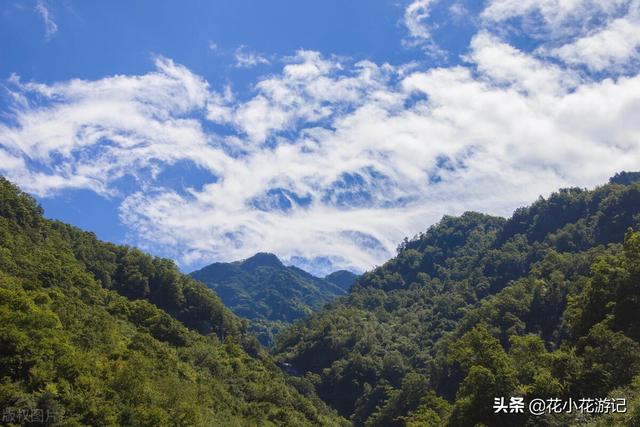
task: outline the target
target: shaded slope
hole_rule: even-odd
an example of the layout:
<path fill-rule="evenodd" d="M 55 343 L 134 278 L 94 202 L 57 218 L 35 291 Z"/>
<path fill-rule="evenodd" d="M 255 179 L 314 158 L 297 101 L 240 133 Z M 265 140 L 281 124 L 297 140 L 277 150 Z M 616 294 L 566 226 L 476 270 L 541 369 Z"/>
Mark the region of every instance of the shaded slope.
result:
<path fill-rule="evenodd" d="M 355 282 L 358 277 L 358 275 L 346 270 L 339 270 L 328 275 L 324 277 L 324 281 L 325 280 L 338 286 L 343 290 L 348 291 Z"/>
<path fill-rule="evenodd" d="M 215 290 L 222 300 L 235 314 L 251 320 L 251 329 L 264 345 L 270 345 L 275 335 L 288 324 L 304 317 L 321 308 L 324 304 L 345 293 L 339 285 L 316 277 L 294 266 L 285 267 L 275 255 L 266 253 L 259 253 L 245 260 L 229 263 L 215 263 L 194 272 L 190 275 Z"/>

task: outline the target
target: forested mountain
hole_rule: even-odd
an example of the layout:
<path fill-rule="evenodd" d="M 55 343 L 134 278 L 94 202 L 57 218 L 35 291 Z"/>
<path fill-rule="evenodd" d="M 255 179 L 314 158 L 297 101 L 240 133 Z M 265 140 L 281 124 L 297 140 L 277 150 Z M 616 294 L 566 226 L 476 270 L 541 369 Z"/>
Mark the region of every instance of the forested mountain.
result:
<path fill-rule="evenodd" d="M 48 411 L 63 425 L 347 425 L 325 403 L 358 426 L 491 426 L 640 425 L 640 174 L 622 173 L 595 190 L 565 189 L 539 200 L 506 219 L 470 212 L 458 217 L 446 217 L 425 232 L 400 244 L 397 257 L 358 278 L 346 296 L 334 300 L 305 320 L 296 322 L 278 336 L 273 359 L 247 331 L 248 323 L 232 314 L 213 291 L 179 272 L 171 261 L 152 257 L 132 248 L 98 241 L 95 236 L 59 222 L 44 219 L 34 200 L 0 178 L 0 404 L 1 408 Z M 293 267 L 284 267 L 274 255 L 260 254 L 242 262 L 217 265 L 217 275 L 249 290 L 273 276 L 279 292 L 270 298 L 287 298 L 290 291 L 301 300 L 340 288 L 334 279 L 319 279 Z M 577 412 L 532 416 L 528 413 L 494 414 L 494 397 L 554 398 L 626 397 L 627 413 L 594 416 Z M 287 285 L 289 276 L 324 290 L 316 293 Z M 278 364 L 300 375 L 292 378 L 279 371 Z M 297 313 L 285 307 L 279 314 Z"/>
<path fill-rule="evenodd" d="M 332 299 L 344 294 L 353 281 L 355 276 L 348 272 L 337 272 L 327 280 L 321 279 L 293 266 L 286 266 L 272 253 L 259 253 L 245 260 L 229 263 L 214 263 L 192 273 L 191 276 L 215 290 L 222 300 L 236 315 L 249 319 L 251 323 L 249 329 L 266 346 L 273 344 L 273 337 L 293 321 L 306 317 Z"/>
<path fill-rule="evenodd" d="M 329 410 L 301 380 L 285 376 L 252 336 L 245 334 L 246 323 L 231 313 L 210 289 L 179 272 L 171 261 L 152 257 L 132 248 L 100 242 L 93 235 L 61 223 L 44 219 L 34 200 L 0 177 L 0 407 L 3 411 L 3 423 L 29 424 L 29 419 L 56 425 L 198 426 L 203 425 L 340 425 L 346 423 Z"/>
<path fill-rule="evenodd" d="M 358 275 L 347 270 L 338 270 L 324 277 L 325 280 L 338 286 L 347 292 L 350 289 L 357 279 Z"/>
<path fill-rule="evenodd" d="M 322 399 L 358 426 L 491 426 L 640 425 L 640 173 L 621 173 L 612 178 L 609 183 L 590 191 L 577 188 L 564 189 L 515 212 L 509 219 L 469 212 L 459 217 L 446 217 L 425 232 L 401 244 L 396 257 L 358 279 L 348 295 L 278 335 L 275 353 L 281 363 L 287 363 Z M 627 413 L 595 416 L 578 412 L 533 416 L 528 413 L 494 414 L 494 398 L 514 396 L 526 398 L 627 398 Z"/>

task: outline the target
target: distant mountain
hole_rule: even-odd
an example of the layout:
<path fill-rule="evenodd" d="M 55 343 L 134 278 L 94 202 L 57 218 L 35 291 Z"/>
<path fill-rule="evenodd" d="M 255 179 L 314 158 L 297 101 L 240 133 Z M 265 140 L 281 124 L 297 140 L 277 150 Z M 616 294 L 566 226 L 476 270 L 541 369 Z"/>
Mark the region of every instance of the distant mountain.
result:
<path fill-rule="evenodd" d="M 347 292 L 355 282 L 358 277 L 358 275 L 346 270 L 339 270 L 328 275 L 324 277 L 325 280 L 338 286 Z"/>
<path fill-rule="evenodd" d="M 268 346 L 273 343 L 273 337 L 282 329 L 296 320 L 306 317 L 340 295 L 344 295 L 356 277 L 353 273 L 342 271 L 331 274 L 324 279 L 316 277 L 303 270 L 293 266 L 285 266 L 276 255 L 268 253 L 259 253 L 247 259 L 230 263 L 214 263 L 192 273 L 191 276 L 215 290 L 222 300 L 236 315 L 249 319 L 251 323 L 251 331 L 257 336 L 261 343 Z"/>

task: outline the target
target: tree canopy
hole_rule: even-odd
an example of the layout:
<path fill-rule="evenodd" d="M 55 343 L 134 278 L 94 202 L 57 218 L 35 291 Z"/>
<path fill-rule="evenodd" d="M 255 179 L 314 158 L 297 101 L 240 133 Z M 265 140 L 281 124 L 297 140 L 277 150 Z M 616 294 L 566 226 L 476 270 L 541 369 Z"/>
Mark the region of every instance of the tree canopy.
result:
<path fill-rule="evenodd" d="M 277 336 L 276 357 L 291 366 L 312 383 L 321 398 L 356 425 L 378 426 L 411 425 L 474 426 L 569 425 L 578 422 L 573 414 L 540 416 L 495 414 L 492 407 L 494 397 L 555 398 L 606 397 L 622 388 L 630 404 L 626 415 L 588 417 L 587 422 L 633 425 L 640 415 L 638 384 L 640 380 L 640 303 L 640 176 L 636 173 L 621 173 L 596 190 L 564 189 L 517 211 L 508 219 L 468 212 L 459 217 L 446 217 L 425 232 L 400 244 L 397 256 L 359 278 L 348 295 Z"/>
<path fill-rule="evenodd" d="M 210 289 L 181 273 L 171 261 L 152 257 L 136 249 L 97 241 L 94 235 L 61 223 L 44 219 L 36 201 L 0 177 L 0 404 L 5 422 L 23 424 L 25 420 L 15 419 L 16 414 L 46 411 L 49 425 L 82 425 L 183 426 L 216 425 L 338 425 L 346 424 L 316 396 L 312 389 L 304 389 L 296 379 L 285 376 L 271 358 L 246 331 L 246 322 L 233 315 Z"/>

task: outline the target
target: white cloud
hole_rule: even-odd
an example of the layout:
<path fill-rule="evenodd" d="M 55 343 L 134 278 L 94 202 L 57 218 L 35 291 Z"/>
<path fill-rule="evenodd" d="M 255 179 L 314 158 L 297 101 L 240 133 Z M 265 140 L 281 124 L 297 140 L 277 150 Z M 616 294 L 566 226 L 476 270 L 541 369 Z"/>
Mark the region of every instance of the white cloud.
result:
<path fill-rule="evenodd" d="M 609 70 L 624 67 L 631 61 L 637 58 L 640 45 L 640 15 L 634 13 L 611 21 L 605 28 L 554 49 L 549 54 L 562 59 L 566 64 L 576 65 L 585 64 L 591 71 L 598 71 Z"/>
<path fill-rule="evenodd" d="M 428 55 L 441 57 L 446 54 L 442 51 L 432 38 L 432 33 L 433 25 L 428 22 L 431 14 L 431 8 L 437 0 L 414 0 L 404 8 L 403 22 L 408 31 L 409 35 L 407 39 L 403 40 L 403 44 L 408 47 L 421 47 Z"/>
<path fill-rule="evenodd" d="M 119 201 L 121 220 L 132 230 L 132 242 L 179 260 L 185 266 L 218 260 L 232 260 L 247 257 L 258 251 L 271 251 L 286 259 L 328 257 L 336 268 L 366 269 L 387 259 L 404 236 L 412 236 L 443 216 L 473 210 L 506 215 L 519 206 L 564 185 L 594 186 L 619 170 L 638 170 L 640 161 L 640 75 L 596 79 L 550 59 L 542 53 L 520 51 L 487 26 L 473 37 L 463 65 L 427 69 L 411 66 L 342 61 L 306 49 L 295 53 L 279 71 L 257 79 L 249 96 L 238 96 L 228 87 L 218 90 L 183 66 L 162 58 L 156 59 L 156 70 L 141 76 L 115 76 L 93 81 L 75 80 L 53 84 L 23 83 L 15 77 L 8 83 L 14 103 L 12 120 L 0 126 L 0 171 L 30 191 L 46 196 L 66 188 L 88 188 Z M 168 188 L 158 177 L 162 169 L 187 161 L 216 176 L 200 188 Z M 118 180 L 132 174 L 140 184 L 131 191 L 119 195 Z M 493 12 L 498 16 L 514 16 L 505 3 Z M 223 134 L 211 130 L 210 121 L 226 128 Z M 562 4 L 565 15 L 577 14 Z"/>
<path fill-rule="evenodd" d="M 239 68 L 251 68 L 255 67 L 259 65 L 267 65 L 271 63 L 267 57 L 252 51 L 248 51 L 246 46 L 241 46 L 234 52 L 235 62 L 236 60 L 235 66 Z"/>
<path fill-rule="evenodd" d="M 58 31 L 58 27 L 49 9 L 46 4 L 43 0 L 38 0 L 35 8 L 36 12 L 40 15 L 43 21 L 45 28 L 45 37 L 47 41 L 51 39 Z"/>
<path fill-rule="evenodd" d="M 430 33 L 429 28 L 425 21 L 429 16 L 429 9 L 431 5 L 435 0 L 415 0 L 407 6 L 404 12 L 404 22 L 409 32 L 410 36 L 414 38 L 425 39 L 430 38 Z"/>
<path fill-rule="evenodd" d="M 471 42 L 471 52 L 468 56 L 469 60 L 476 65 L 478 70 L 485 76 L 495 83 L 508 84 L 522 91 L 539 94 L 546 93 L 558 94 L 574 87 L 579 83 L 579 77 L 570 71 L 565 70 L 554 64 L 546 62 L 520 51 L 488 33 L 483 31 L 474 36 Z"/>
<path fill-rule="evenodd" d="M 238 103 L 231 100 L 225 105 L 217 104 L 212 107 L 216 112 L 209 117 L 221 123 L 230 124 L 249 137 L 250 141 L 261 143 L 278 131 L 289 130 L 297 126 L 300 121 L 315 122 L 325 119 L 363 101 L 367 96 L 376 94 L 375 90 L 385 86 L 389 66 L 378 66 L 366 61 L 355 64 L 352 75 L 341 73 L 339 64 L 323 58 L 317 52 L 307 51 L 298 51 L 294 56 L 290 57 L 281 74 L 264 78 L 255 85 L 256 95 L 245 103 Z"/>
<path fill-rule="evenodd" d="M 2 163 L 4 173 L 21 182 L 30 191 L 43 195 L 62 188 L 90 188 L 102 194 L 113 194 L 109 184 L 120 177 L 151 165 L 153 161 L 170 162 L 187 157 L 199 164 L 204 162 L 197 151 L 203 147 L 211 151 L 208 137 L 202 132 L 200 122 L 187 116 L 192 112 L 205 109 L 209 93 L 207 83 L 184 68 L 160 57 L 156 61 L 157 71 L 143 76 L 117 76 L 95 81 L 73 80 L 52 85 L 22 83 L 14 77 L 11 91 L 23 98 L 29 96 L 42 101 L 45 105 L 36 105 L 26 102 L 16 103 L 13 110 L 15 126 L 0 124 L 0 143 L 9 155 L 39 164 L 46 172 L 46 179 L 23 182 L 20 178 L 28 172 Z"/>
<path fill-rule="evenodd" d="M 467 18 L 470 16 L 469 12 L 465 6 L 460 2 L 453 2 L 449 7 L 449 11 L 453 18 L 456 19 Z"/>
<path fill-rule="evenodd" d="M 538 54 L 557 58 L 570 66 L 585 66 L 588 70 L 613 74 L 625 71 L 637 63 L 640 45 L 640 2 L 635 0 L 492 0 L 482 14 L 487 29 L 508 20 L 519 19 L 519 25 L 513 30 L 538 39 L 541 43 L 538 49 Z"/>
<path fill-rule="evenodd" d="M 490 0 L 482 14 L 483 18 L 493 22 L 499 22 L 514 18 L 521 18 L 525 26 L 524 31 L 532 31 L 536 25 L 546 33 L 546 37 L 550 36 L 550 31 L 555 35 L 562 33 L 583 31 L 598 23 L 597 18 L 607 18 L 617 15 L 627 8 L 635 0 Z"/>

